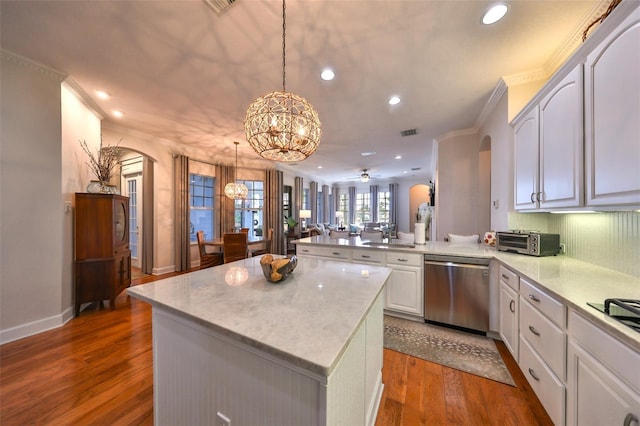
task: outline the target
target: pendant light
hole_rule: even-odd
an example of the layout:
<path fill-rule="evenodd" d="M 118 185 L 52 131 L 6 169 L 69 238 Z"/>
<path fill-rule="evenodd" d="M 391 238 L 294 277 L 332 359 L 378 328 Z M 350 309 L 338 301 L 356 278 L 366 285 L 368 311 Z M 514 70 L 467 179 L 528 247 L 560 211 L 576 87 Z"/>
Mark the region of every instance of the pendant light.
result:
<path fill-rule="evenodd" d="M 286 17 L 286 11 L 285 0 L 282 2 L 282 91 L 274 91 L 256 99 L 248 108 L 244 123 L 245 135 L 251 147 L 262 157 L 269 160 L 285 162 L 297 162 L 305 159 L 314 153 L 319 145 L 321 134 L 321 126 L 317 112 L 305 99 L 297 95 L 286 91 L 285 79 L 286 75 L 285 71 L 286 57 L 285 53 Z"/>
<path fill-rule="evenodd" d="M 229 183 L 225 186 L 224 190 L 225 196 L 229 198 L 234 200 L 241 199 L 245 199 L 248 194 L 248 188 L 244 184 L 236 182 L 237 166 L 237 150 L 239 142 L 234 141 L 235 147 L 235 161 L 234 178 L 234 182 Z"/>

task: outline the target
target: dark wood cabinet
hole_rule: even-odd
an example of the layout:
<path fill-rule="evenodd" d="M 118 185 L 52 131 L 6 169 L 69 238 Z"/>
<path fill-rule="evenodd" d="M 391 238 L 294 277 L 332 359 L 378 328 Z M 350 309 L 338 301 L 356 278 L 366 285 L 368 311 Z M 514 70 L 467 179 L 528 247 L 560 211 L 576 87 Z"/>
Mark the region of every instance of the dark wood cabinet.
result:
<path fill-rule="evenodd" d="M 115 309 L 115 299 L 131 282 L 131 256 L 129 248 L 129 198 L 119 195 L 105 194 L 75 193 L 74 239 L 75 285 L 75 312 L 78 316 L 81 304 L 91 302 L 102 302 L 107 298 L 110 302 L 110 308 Z"/>

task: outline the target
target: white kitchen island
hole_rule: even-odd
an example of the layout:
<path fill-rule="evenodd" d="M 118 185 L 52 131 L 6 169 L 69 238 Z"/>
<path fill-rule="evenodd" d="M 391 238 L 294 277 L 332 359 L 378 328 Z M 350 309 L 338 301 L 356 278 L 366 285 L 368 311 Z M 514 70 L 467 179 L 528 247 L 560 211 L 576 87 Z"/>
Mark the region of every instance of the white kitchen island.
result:
<path fill-rule="evenodd" d="M 281 283 L 269 283 L 264 277 L 257 257 L 129 288 L 128 294 L 151 304 L 153 315 L 154 387 L 154 424 L 256 425 L 261 424 L 295 425 L 374 424 L 382 391 L 381 373 L 383 352 L 383 289 L 390 273 L 389 268 L 301 258 L 295 271 Z"/>

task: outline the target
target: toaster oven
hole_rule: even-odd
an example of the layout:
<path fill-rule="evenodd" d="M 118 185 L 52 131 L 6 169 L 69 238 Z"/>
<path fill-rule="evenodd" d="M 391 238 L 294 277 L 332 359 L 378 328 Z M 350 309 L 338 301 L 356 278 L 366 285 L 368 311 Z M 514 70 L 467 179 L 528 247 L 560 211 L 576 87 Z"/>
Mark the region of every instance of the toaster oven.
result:
<path fill-rule="evenodd" d="M 559 234 L 554 234 L 535 232 L 496 232 L 496 246 L 497 250 L 523 254 L 534 256 L 550 256 L 558 254 L 560 250 L 560 241 Z"/>

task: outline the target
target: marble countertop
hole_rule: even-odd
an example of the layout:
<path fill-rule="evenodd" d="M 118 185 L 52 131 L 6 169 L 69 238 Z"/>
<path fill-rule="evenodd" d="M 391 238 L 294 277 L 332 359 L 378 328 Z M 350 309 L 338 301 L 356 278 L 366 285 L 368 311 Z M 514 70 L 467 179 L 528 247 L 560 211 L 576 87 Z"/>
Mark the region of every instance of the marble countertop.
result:
<path fill-rule="evenodd" d="M 128 288 L 128 294 L 151 304 L 153 308 L 163 309 L 193 321 L 203 326 L 291 363 L 297 367 L 325 376 L 330 374 L 374 302 L 383 289 L 391 270 L 381 266 L 366 266 L 368 273 L 363 272 L 363 265 L 312 259 L 300 259 L 294 272 L 281 283 L 270 283 L 265 279 L 259 262 L 260 256 L 185 274 L 151 283 Z"/>
<path fill-rule="evenodd" d="M 537 285 L 546 292 L 600 326 L 611 334 L 640 352 L 640 333 L 587 305 L 587 302 L 603 303 L 606 298 L 619 298 L 640 299 L 640 278 L 621 273 L 562 255 L 543 257 L 538 257 L 502 252 L 482 244 L 455 244 L 444 242 L 429 242 L 423 245 L 416 244 L 414 248 L 399 246 L 366 246 L 358 236 L 347 239 L 330 239 L 324 235 L 297 240 L 296 244 L 331 245 L 364 249 L 411 252 L 425 254 L 439 254 L 493 258 L 518 272 L 521 277 Z M 395 240 L 402 243 L 406 242 Z"/>

